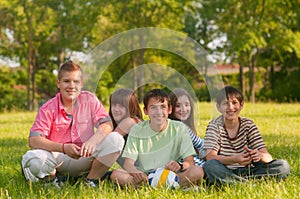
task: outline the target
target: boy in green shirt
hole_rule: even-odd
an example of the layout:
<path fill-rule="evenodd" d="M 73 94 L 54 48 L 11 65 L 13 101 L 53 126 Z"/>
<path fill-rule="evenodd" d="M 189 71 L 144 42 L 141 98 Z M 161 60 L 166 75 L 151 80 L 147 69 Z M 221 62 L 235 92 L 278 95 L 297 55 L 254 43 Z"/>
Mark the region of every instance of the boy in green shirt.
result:
<path fill-rule="evenodd" d="M 146 93 L 144 100 L 144 113 L 151 119 L 135 125 L 130 130 L 127 142 L 122 155 L 125 159 L 124 165 L 123 169 L 114 170 L 111 176 L 112 180 L 120 185 L 131 185 L 136 187 L 140 185 L 144 182 L 148 182 L 147 174 L 152 170 L 158 168 L 163 167 L 177 173 L 181 187 L 187 187 L 193 184 L 197 184 L 198 181 L 202 180 L 204 174 L 202 167 L 194 166 L 193 156 L 195 153 L 191 139 L 188 133 L 188 128 L 181 122 L 168 119 L 168 115 L 171 113 L 172 109 L 168 95 L 163 90 L 157 89 L 153 89 Z M 183 158 L 185 161 L 181 164 L 177 163 Z"/>

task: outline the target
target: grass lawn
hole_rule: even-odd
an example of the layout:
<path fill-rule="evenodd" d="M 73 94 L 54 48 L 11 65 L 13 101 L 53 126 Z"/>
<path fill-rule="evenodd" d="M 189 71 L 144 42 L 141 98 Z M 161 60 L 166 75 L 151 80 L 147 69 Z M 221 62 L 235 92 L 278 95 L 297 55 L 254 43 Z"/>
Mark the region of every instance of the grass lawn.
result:
<path fill-rule="evenodd" d="M 0 113 L 0 198 L 223 198 L 233 199 L 248 198 L 282 198 L 286 199 L 295 198 L 300 198 L 300 104 L 290 104 L 260 103 L 254 104 L 246 103 L 245 108 L 240 115 L 253 119 L 260 130 L 269 151 L 273 156 L 273 158 L 279 158 L 286 159 L 289 163 L 291 167 L 291 175 L 287 180 L 278 183 L 273 180 L 263 181 L 251 181 L 245 184 L 241 184 L 233 186 L 225 186 L 219 190 L 203 186 L 203 188 L 197 192 L 191 191 L 185 192 L 181 190 L 169 190 L 165 189 L 157 190 L 152 189 L 146 186 L 136 189 L 126 188 L 122 189 L 108 182 L 103 182 L 98 189 L 92 189 L 87 187 L 79 180 L 75 184 L 67 183 L 60 191 L 52 186 L 47 186 L 41 183 L 31 184 L 25 181 L 22 175 L 20 165 L 22 155 L 29 149 L 27 142 L 28 133 L 36 114 L 31 112 L 5 113 Z M 211 103 L 199 103 L 197 113 L 195 113 L 197 129 L 202 138 L 204 135 L 206 126 L 211 118 L 217 114 Z"/>

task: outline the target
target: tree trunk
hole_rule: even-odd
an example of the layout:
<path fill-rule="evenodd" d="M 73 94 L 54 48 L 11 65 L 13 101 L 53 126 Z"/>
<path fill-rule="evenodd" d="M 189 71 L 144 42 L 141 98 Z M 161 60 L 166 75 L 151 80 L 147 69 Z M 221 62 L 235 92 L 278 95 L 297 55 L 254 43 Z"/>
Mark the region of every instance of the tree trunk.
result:
<path fill-rule="evenodd" d="M 33 53 L 32 62 L 33 62 L 32 67 L 33 65 L 32 70 L 32 76 L 31 74 L 32 81 L 31 79 L 32 83 L 32 110 L 37 111 L 38 107 L 38 105 L 37 100 L 35 96 L 36 96 L 36 80 L 35 76 L 36 72 L 36 58 L 35 53 Z"/>
<path fill-rule="evenodd" d="M 131 62 L 132 60 L 133 72 L 133 89 L 136 93 L 137 97 L 138 96 L 137 87 L 138 84 L 137 79 L 136 62 L 135 57 L 135 53 L 131 53 L 130 56 Z M 131 49 L 134 49 L 134 36 L 131 40 Z"/>
<path fill-rule="evenodd" d="M 275 82 L 274 73 L 274 63 L 272 63 L 270 70 L 270 81 L 271 87 L 270 85 L 271 88 L 272 93 L 273 91 Z"/>
<path fill-rule="evenodd" d="M 245 87 L 244 72 L 243 68 L 244 70 L 243 64 L 240 64 L 239 67 L 239 81 L 241 92 L 243 96 L 246 96 Z"/>
<path fill-rule="evenodd" d="M 27 77 L 27 109 L 30 111 L 32 111 L 31 96 L 31 71 L 32 67 L 30 61 L 28 62 Z M 28 52 L 28 56 L 29 58 L 29 54 Z"/>
<path fill-rule="evenodd" d="M 28 72 L 27 91 L 27 107 L 29 111 L 30 111 L 34 110 L 35 106 L 34 108 L 33 102 L 35 99 L 35 94 L 33 91 L 33 84 L 32 80 L 35 79 L 34 76 L 34 62 L 35 52 L 33 43 L 33 39 L 34 31 L 32 27 L 32 19 L 30 15 L 30 13 L 27 8 L 26 1 L 23 2 L 24 12 L 26 17 L 26 21 L 28 30 L 27 34 L 28 38 L 28 67 L 27 74 Z"/>
<path fill-rule="evenodd" d="M 250 101 L 253 103 L 255 103 L 255 91 L 254 87 L 255 79 L 255 69 L 254 71 L 255 65 L 255 60 L 254 56 L 249 60 L 251 60 L 249 64 L 249 84 L 250 90 L 249 88 L 250 96 Z"/>
<path fill-rule="evenodd" d="M 140 87 L 139 86 L 140 101 L 143 101 L 144 93 L 143 81 L 144 79 L 144 72 L 142 66 L 140 71 L 138 80 L 139 81 L 139 85 Z M 146 49 L 142 48 L 139 50 L 138 59 L 138 64 L 139 66 L 143 64 L 144 60 L 144 56 L 145 50 Z M 144 39 L 143 35 L 139 35 L 140 48 L 141 47 L 145 46 L 144 45 Z"/>

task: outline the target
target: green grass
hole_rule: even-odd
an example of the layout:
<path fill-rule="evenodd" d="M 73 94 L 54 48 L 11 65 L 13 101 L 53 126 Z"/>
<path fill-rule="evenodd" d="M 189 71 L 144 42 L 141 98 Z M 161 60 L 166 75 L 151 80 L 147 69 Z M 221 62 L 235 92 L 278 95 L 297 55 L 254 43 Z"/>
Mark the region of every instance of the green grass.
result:
<path fill-rule="evenodd" d="M 32 184 L 26 182 L 23 177 L 21 172 L 20 165 L 22 155 L 29 149 L 27 143 L 27 138 L 29 130 L 33 122 L 36 113 L 25 112 L 15 113 L 0 113 L 0 198 L 228 198 L 232 199 L 249 198 L 282 198 L 286 199 L 293 198 L 300 198 L 300 139 L 300 104 L 293 104 L 259 103 L 255 104 L 246 104 L 244 109 L 240 115 L 253 119 L 261 132 L 269 150 L 273 157 L 285 159 L 291 164 L 291 175 L 287 180 L 278 183 L 273 180 L 263 181 L 251 181 L 245 184 L 241 184 L 233 186 L 225 186 L 219 190 L 212 188 L 205 187 L 197 192 L 190 191 L 185 193 L 181 190 L 154 190 L 147 187 L 142 187 L 138 189 L 130 189 L 132 188 L 121 189 L 114 185 L 108 182 L 103 182 L 98 189 L 87 188 L 79 181 L 73 185 L 69 183 L 59 191 L 54 187 L 50 187 L 40 183 Z M 198 103 L 199 109 L 195 115 L 197 120 L 197 129 L 202 138 L 205 132 L 205 128 L 210 119 L 217 114 L 212 103 Z"/>

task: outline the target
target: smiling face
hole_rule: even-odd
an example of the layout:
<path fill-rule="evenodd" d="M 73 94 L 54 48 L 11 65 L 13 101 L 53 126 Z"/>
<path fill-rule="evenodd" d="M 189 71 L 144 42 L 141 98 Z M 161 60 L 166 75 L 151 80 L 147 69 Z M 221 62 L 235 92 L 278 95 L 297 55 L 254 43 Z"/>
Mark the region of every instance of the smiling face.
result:
<path fill-rule="evenodd" d="M 170 114 L 172 110 L 171 107 L 168 106 L 168 102 L 167 99 L 161 100 L 162 99 L 152 98 L 150 99 L 149 99 L 147 107 L 144 108 L 144 110 L 145 114 L 149 116 L 150 120 L 150 126 L 153 130 L 158 132 L 164 130 L 167 124 L 168 115 Z"/>
<path fill-rule="evenodd" d="M 244 101 L 240 102 L 234 95 L 230 95 L 229 97 L 228 95 L 228 99 L 223 99 L 220 104 L 217 104 L 217 108 L 220 113 L 222 114 L 225 121 L 233 121 L 238 120 L 239 115 L 241 110 L 242 110 L 244 105 Z"/>
<path fill-rule="evenodd" d="M 111 104 L 111 111 L 113 118 L 117 124 L 123 120 L 125 118 L 129 116 L 129 115 L 127 111 L 126 107 L 122 106 L 124 105 L 118 104 Z"/>
<path fill-rule="evenodd" d="M 62 101 L 64 106 L 69 106 L 75 102 L 83 87 L 82 76 L 82 75 L 81 71 L 69 71 L 71 72 L 66 71 L 64 73 L 63 71 L 61 78 L 57 80 L 57 86 L 59 89 L 62 97 Z"/>
<path fill-rule="evenodd" d="M 183 96 L 178 97 L 174 111 L 174 114 L 176 118 L 182 121 L 186 121 L 189 117 L 191 113 L 191 105 L 189 99 L 186 95 L 181 95 Z"/>

